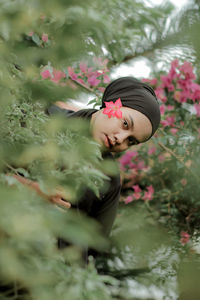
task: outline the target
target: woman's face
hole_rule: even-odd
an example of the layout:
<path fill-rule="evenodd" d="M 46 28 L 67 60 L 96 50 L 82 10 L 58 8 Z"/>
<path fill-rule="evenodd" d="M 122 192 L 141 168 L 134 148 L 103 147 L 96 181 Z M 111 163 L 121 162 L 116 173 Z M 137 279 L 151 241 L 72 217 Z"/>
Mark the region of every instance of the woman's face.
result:
<path fill-rule="evenodd" d="M 119 108 L 122 112 L 122 118 L 120 119 L 113 117 L 109 118 L 107 114 L 103 114 L 103 109 L 93 114 L 91 122 L 93 138 L 105 148 L 112 152 L 120 152 L 126 150 L 129 146 L 143 142 L 147 140 L 151 135 L 152 130 L 152 126 L 150 120 L 143 114 L 138 111 L 131 108 L 125 107 Z"/>

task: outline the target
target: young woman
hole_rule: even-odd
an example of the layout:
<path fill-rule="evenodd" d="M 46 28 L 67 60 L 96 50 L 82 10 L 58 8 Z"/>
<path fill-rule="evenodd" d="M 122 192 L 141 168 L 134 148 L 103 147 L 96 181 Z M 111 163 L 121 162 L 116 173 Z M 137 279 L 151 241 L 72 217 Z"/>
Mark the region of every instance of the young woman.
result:
<path fill-rule="evenodd" d="M 78 117 L 90 120 L 92 134 L 93 138 L 102 146 L 103 157 L 112 157 L 112 152 L 120 152 L 126 150 L 130 146 L 145 142 L 152 137 L 159 125 L 160 121 L 160 111 L 157 99 L 153 89 L 146 84 L 132 77 L 124 77 L 113 81 L 106 88 L 102 98 L 102 105 L 100 110 L 92 109 L 85 109 L 74 112 L 75 111 L 65 109 L 65 106 L 62 102 L 52 106 L 47 110 L 49 114 L 61 113 L 69 117 Z M 83 211 L 89 216 L 96 219 L 101 225 L 105 235 L 109 235 L 116 215 L 120 192 L 120 179 L 119 175 L 110 178 L 110 182 L 106 191 L 102 193 L 99 200 L 89 189 L 78 202 L 76 207 Z M 116 107 L 118 112 L 114 111 L 112 117 L 109 111 L 115 110 L 115 105 L 108 106 L 111 103 L 119 103 L 119 97 L 123 107 Z"/>
<path fill-rule="evenodd" d="M 112 158 L 112 152 L 118 152 L 126 150 L 130 146 L 145 142 L 151 138 L 159 126 L 160 120 L 160 114 L 159 105 L 153 89 L 146 84 L 132 77 L 124 77 L 113 81 L 106 88 L 102 98 L 102 105 L 100 110 L 92 109 L 85 109 L 76 111 L 65 109 L 65 104 L 59 102 L 48 109 L 48 114 L 63 114 L 68 118 L 83 118 L 90 121 L 92 136 L 102 147 L 103 157 L 107 157 Z M 110 178 L 110 182 L 106 182 L 107 187 L 100 195 L 100 199 L 96 197 L 92 191 L 88 190 L 84 193 L 76 205 L 72 205 L 62 199 L 62 193 L 58 193 L 49 196 L 42 194 L 40 189 L 37 183 L 30 182 L 23 178 L 18 178 L 22 183 L 27 184 L 37 191 L 41 196 L 45 197 L 52 202 L 67 207 L 77 208 L 96 220 L 101 224 L 102 230 L 105 235 L 109 235 L 116 216 L 120 193 L 120 177 L 119 174 Z M 64 246 L 64 242 L 60 241 L 59 247 Z M 117 103 L 121 103 L 122 105 L 117 107 Z"/>

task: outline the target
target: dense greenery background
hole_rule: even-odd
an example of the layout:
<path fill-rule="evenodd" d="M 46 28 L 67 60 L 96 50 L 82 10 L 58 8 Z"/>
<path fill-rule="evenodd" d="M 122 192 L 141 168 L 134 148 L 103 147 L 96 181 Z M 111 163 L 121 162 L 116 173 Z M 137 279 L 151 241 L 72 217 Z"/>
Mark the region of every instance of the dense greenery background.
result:
<path fill-rule="evenodd" d="M 88 124 L 47 117 L 45 111 L 48 106 L 58 100 L 67 101 L 72 98 L 80 101 L 84 93 L 95 96 L 91 103 L 98 103 L 114 66 L 142 57 L 147 59 L 152 70 L 152 78 L 158 79 L 157 83 L 149 82 L 159 89 L 163 75 L 169 74 L 171 62 L 178 58 L 180 67 L 186 60 L 192 63 L 196 77 L 195 82 L 199 83 L 199 60 L 200 56 L 199 31 L 199 1 L 192 1 L 179 13 L 175 14 L 173 6 L 168 2 L 158 7 L 146 7 L 142 1 L 122 0 L 49 1 L 29 0 L 0 0 L 0 74 L 1 86 L 0 132 L 1 136 L 0 152 L 0 265 L 1 299 L 78 299 L 188 299 L 199 299 L 199 286 L 197 281 L 199 277 L 199 209 L 200 205 L 199 174 L 200 170 L 199 151 L 199 115 L 194 108 L 194 103 L 199 104 L 200 95 L 194 100 L 187 98 L 186 105 L 173 98 L 179 87 L 170 92 L 166 85 L 163 90 L 168 101 L 163 104 L 174 106 L 172 110 L 166 108 L 161 120 L 170 121 L 169 117 L 176 116 L 176 121 L 161 126 L 158 135 L 146 145 L 132 151 L 127 164 L 122 164 L 123 190 L 119 214 L 115 223 L 110 242 L 103 237 L 95 221 L 51 204 L 17 181 L 11 174 L 20 174 L 29 179 L 38 181 L 44 193 L 52 193 L 59 185 L 64 191 L 67 199 L 76 202 L 86 187 L 91 188 L 97 195 L 108 175 L 115 171 L 116 167 L 108 161 L 102 164 L 100 148 L 88 134 Z M 105 254 L 96 261 L 91 257 L 88 265 L 84 265 L 83 253 L 89 246 Z M 57 237 L 67 239 L 71 245 L 62 251 L 57 248 Z M 141 197 L 136 201 L 125 201 L 137 191 L 131 186 L 140 187 Z M 190 79 L 186 71 L 182 73 L 186 84 Z M 158 69 L 161 62 L 164 69 Z M 120 165 L 126 153 L 119 160 Z"/>

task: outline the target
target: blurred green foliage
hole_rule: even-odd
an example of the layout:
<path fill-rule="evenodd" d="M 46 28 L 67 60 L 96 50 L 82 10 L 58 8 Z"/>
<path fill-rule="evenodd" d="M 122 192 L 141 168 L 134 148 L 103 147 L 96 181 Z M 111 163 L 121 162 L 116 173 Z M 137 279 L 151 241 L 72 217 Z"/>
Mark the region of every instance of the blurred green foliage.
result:
<path fill-rule="evenodd" d="M 154 300 L 159 295 L 173 299 L 177 297 L 175 280 L 177 266 L 180 260 L 179 254 L 187 255 L 187 247 L 181 248 L 177 238 L 178 226 L 183 224 L 174 205 L 180 202 L 181 209 L 188 212 L 188 197 L 193 208 L 199 208 L 195 190 L 197 185 L 190 175 L 185 175 L 189 186 L 181 189 L 177 179 L 183 175 L 182 164 L 175 165 L 173 159 L 166 161 L 161 167 L 154 164 L 151 175 L 144 179 L 144 186 L 153 182 L 158 190 L 163 180 L 167 183 L 157 196 L 154 209 L 149 204 L 138 203 L 133 208 L 121 207 L 112 235 L 113 247 L 109 254 L 103 255 L 103 262 L 94 262 L 91 257 L 86 268 L 83 262 L 83 253 L 89 247 L 107 253 L 109 243 L 101 234 L 98 224 L 85 216 L 51 205 L 34 192 L 19 183 L 11 174 L 22 174 L 25 178 L 38 181 L 42 190 L 48 193 L 60 185 L 70 200 L 76 202 L 85 188 L 90 188 L 98 195 L 107 176 L 116 171 L 116 166 L 110 161 L 102 162 L 100 148 L 90 137 L 89 124 L 59 117 L 49 118 L 45 112 L 48 106 L 58 100 L 66 101 L 72 98 L 78 98 L 83 89 L 79 86 L 74 87 L 67 79 L 65 84 L 59 84 L 40 78 L 44 66 L 50 65 L 65 72 L 67 67 L 85 60 L 90 61 L 95 56 L 108 57 L 110 66 L 143 55 L 155 62 L 156 50 L 175 43 L 176 32 L 168 24 L 167 18 L 173 10 L 173 6 L 168 3 L 157 8 L 146 7 L 143 2 L 115 0 L 102 1 L 98 0 L 49 1 L 29 0 L 0 0 L 0 87 L 1 97 L 0 120 L 0 264 L 0 299 L 45 299 L 78 299 L 140 299 L 146 297 L 138 292 L 142 290 Z M 188 155 L 193 161 L 192 172 L 199 176 L 198 148 L 194 140 L 190 144 Z M 182 155 L 179 140 L 167 134 L 160 138 L 165 145 L 177 149 L 177 155 Z M 58 236 L 70 242 L 70 246 L 62 250 L 58 250 L 57 243 Z M 188 271 L 182 268 L 180 278 L 180 288 L 184 287 Z M 181 139 L 188 138 L 193 130 L 189 125 L 191 120 L 187 115 L 188 130 Z M 199 50 L 198 40 L 188 33 L 194 43 L 197 55 Z M 199 23 L 195 21 L 188 30 L 195 33 Z M 170 215 L 171 233 L 165 226 Z M 198 2 L 193 9 L 198 12 Z M 193 216 L 198 219 L 198 209 Z M 160 198 L 164 199 L 161 206 Z M 189 292 L 192 285 L 188 284 Z M 166 169 L 172 170 L 167 174 Z M 193 232 L 198 236 L 198 231 Z"/>

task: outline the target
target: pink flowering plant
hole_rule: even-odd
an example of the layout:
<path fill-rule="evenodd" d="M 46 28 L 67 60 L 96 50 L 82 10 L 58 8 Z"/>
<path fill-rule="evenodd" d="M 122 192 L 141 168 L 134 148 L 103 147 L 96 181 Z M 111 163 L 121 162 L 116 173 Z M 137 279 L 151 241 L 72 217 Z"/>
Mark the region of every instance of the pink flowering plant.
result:
<path fill-rule="evenodd" d="M 110 72 L 107 66 L 109 60 L 100 58 L 94 57 L 91 64 L 87 62 L 81 62 L 74 67 L 70 66 L 62 69 L 63 70 L 56 69 L 49 64 L 46 66 L 42 67 L 40 74 L 43 80 L 50 80 L 58 85 L 71 87 L 73 90 L 79 87 L 83 88 L 83 90 L 88 91 L 97 96 L 94 99 L 90 100 L 88 104 L 93 104 L 94 107 L 99 106 L 101 102 L 101 96 L 104 91 L 106 86 L 110 81 L 109 72 Z M 118 108 L 114 116 L 119 116 L 122 114 Z M 120 105 L 119 100 L 116 105 L 118 106 Z"/>
<path fill-rule="evenodd" d="M 152 139 L 147 143 L 139 145 L 132 150 L 129 150 L 120 157 L 119 160 L 123 181 L 123 186 L 122 190 L 124 195 L 123 200 L 127 205 L 135 205 L 136 200 L 149 201 L 152 207 L 158 212 L 160 221 L 164 222 L 170 227 L 173 232 L 176 231 L 178 235 L 181 234 L 181 243 L 182 245 L 188 242 L 190 236 L 195 230 L 199 229 L 199 216 L 198 218 L 200 204 L 199 197 L 200 155 L 199 157 L 200 145 L 200 86 L 196 81 L 196 76 L 191 62 L 181 62 L 175 59 L 171 64 L 169 72 L 152 79 L 144 79 L 144 81 L 151 85 L 154 89 L 160 104 L 161 118 L 160 128 Z"/>

